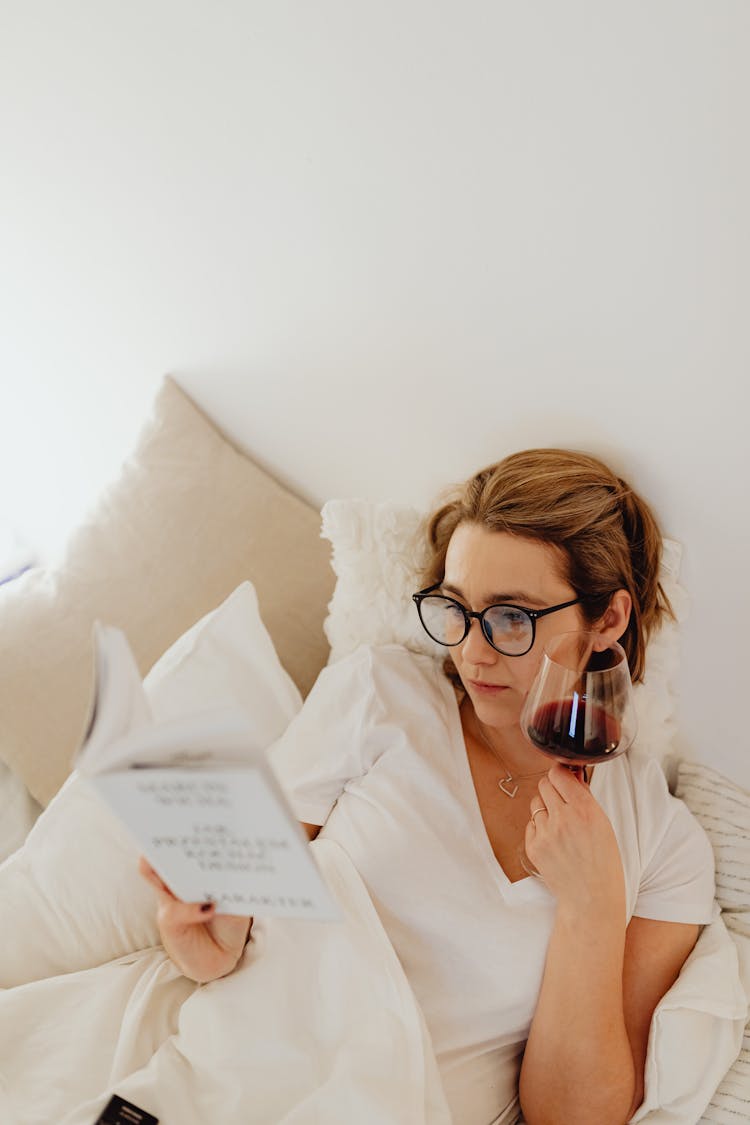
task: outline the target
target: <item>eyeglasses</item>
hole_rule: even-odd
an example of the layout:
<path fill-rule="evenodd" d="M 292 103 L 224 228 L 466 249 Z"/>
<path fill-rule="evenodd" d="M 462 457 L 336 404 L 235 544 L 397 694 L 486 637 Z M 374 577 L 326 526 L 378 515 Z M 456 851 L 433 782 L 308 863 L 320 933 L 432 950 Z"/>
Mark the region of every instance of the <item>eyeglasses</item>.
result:
<path fill-rule="evenodd" d="M 466 610 L 463 605 L 452 598 L 432 593 L 441 586 L 441 582 L 412 595 L 421 623 L 428 635 L 438 643 L 450 647 L 460 644 L 468 634 L 473 617 L 479 621 L 484 637 L 495 650 L 504 655 L 513 657 L 528 654 L 534 643 L 537 620 L 555 612 L 591 599 L 579 597 L 542 610 L 535 610 L 513 605 L 502 604 L 489 606 L 480 612 Z"/>

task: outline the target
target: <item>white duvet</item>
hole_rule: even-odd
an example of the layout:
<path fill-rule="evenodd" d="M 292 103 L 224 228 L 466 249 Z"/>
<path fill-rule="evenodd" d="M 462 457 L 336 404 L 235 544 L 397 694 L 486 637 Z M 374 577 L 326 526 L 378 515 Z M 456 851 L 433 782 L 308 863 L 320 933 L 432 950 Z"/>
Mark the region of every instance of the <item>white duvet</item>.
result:
<path fill-rule="evenodd" d="M 24 845 L 0 867 L 0 1125 L 91 1125 L 114 1092 L 158 1117 L 161 1125 L 354 1125 L 448 1125 L 450 1119 L 429 1037 L 418 1004 L 359 875 L 340 846 L 321 838 L 311 845 L 326 882 L 342 907 L 343 923 L 256 918 L 251 941 L 237 970 L 224 978 L 199 987 L 179 974 L 159 944 L 154 892 L 137 873 L 138 849 L 124 828 L 75 772 L 31 829 Z M 259 747 L 271 744 L 301 706 L 299 694 L 279 662 L 259 615 L 254 588 L 244 582 L 223 604 L 180 638 L 150 672 L 142 689 L 136 667 L 122 693 L 159 720 L 188 715 L 209 707 L 241 706 L 253 722 Z"/>
<path fill-rule="evenodd" d="M 332 841 L 318 840 L 313 846 L 322 871 L 345 911 L 343 924 L 259 918 L 240 966 L 227 977 L 199 987 L 180 975 L 158 945 L 91 968 L 46 978 L 0 992 L 0 1122 L 9 1125 L 92 1125 L 113 1092 L 158 1116 L 161 1125 L 311 1125 L 318 1122 L 366 1125 L 449 1125 L 450 1118 L 424 1019 L 362 882 L 344 852 Z"/>
<path fill-rule="evenodd" d="M 167 1125 L 452 1125 L 423 1015 L 359 876 L 340 846 L 320 838 L 312 844 L 319 865 L 345 915 L 342 924 L 258 918 L 241 964 L 229 976 L 200 987 L 181 975 L 158 944 L 91 967 L 43 978 L 0 991 L 0 1123 L 9 1125 L 92 1125 L 114 1092 L 153 1114 Z M 694 1125 L 739 1047 L 746 1010 L 737 992 L 736 952 L 719 916 L 703 933 L 678 982 L 662 1001 L 653 1024 L 646 1073 L 646 1099 L 634 1120 L 652 1125 Z"/>
<path fill-rule="evenodd" d="M 343 849 L 323 836 L 311 844 L 322 873 L 342 908 L 343 923 L 258 918 L 240 966 L 226 978 L 199 987 L 179 974 L 160 946 L 153 891 L 137 873 L 137 849 L 125 830 L 75 773 L 32 827 L 24 846 L 0 866 L 0 1125 L 92 1125 L 113 1092 L 173 1125 L 451 1125 L 437 1064 L 420 1009 L 366 889 Z M 734 945 L 719 916 L 703 933 L 678 980 L 657 1009 L 649 1042 L 645 1102 L 635 1119 L 651 1125 L 695 1125 L 722 1076 L 739 1052 L 747 1008 Z M 259 618 L 254 591 L 246 582 L 215 612 L 195 625 L 153 668 L 145 685 L 152 713 L 165 719 L 203 707 L 242 702 L 258 727 L 259 745 L 270 745 L 300 707 L 299 695 L 281 666 Z M 750 958 L 743 984 L 750 991 Z"/>

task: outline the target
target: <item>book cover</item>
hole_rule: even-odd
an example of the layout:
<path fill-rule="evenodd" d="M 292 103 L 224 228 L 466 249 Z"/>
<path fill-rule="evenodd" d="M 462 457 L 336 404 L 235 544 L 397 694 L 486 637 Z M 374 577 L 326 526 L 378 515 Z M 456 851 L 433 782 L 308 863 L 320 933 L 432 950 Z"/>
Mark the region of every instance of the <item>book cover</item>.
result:
<path fill-rule="evenodd" d="M 123 631 L 97 623 L 95 630 L 95 694 L 88 732 L 73 764 L 124 823 L 151 865 L 176 896 L 187 902 L 215 901 L 217 913 L 338 920 L 341 913 L 323 880 L 304 834 L 267 760 L 264 747 L 259 746 L 250 715 L 238 707 L 226 707 L 164 722 L 154 721 L 134 658 Z"/>

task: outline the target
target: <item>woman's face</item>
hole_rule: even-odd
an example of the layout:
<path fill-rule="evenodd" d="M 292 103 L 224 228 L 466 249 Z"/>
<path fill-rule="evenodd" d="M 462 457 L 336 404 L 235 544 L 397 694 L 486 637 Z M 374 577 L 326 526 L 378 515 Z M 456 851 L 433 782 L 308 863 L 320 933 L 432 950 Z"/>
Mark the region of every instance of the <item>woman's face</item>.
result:
<path fill-rule="evenodd" d="M 508 603 L 531 609 L 543 609 L 575 598 L 577 594 L 561 574 L 564 570 L 564 559 L 560 552 L 549 544 L 489 530 L 477 525 L 465 523 L 458 526 L 449 543 L 441 592 L 456 599 L 468 609 L 479 611 L 492 604 Z M 545 642 L 551 636 L 584 626 L 579 605 L 566 608 L 537 621 L 534 645 L 527 654 L 517 657 L 504 656 L 490 645 L 476 620 L 462 643 L 448 650 L 481 723 L 494 728 L 518 727 L 522 707 L 542 658 Z"/>

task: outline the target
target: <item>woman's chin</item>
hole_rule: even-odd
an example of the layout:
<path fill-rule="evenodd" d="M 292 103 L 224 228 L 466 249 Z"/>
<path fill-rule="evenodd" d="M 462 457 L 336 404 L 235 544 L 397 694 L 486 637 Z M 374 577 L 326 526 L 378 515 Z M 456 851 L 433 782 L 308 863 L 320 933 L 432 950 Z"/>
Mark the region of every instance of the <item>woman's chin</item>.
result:
<path fill-rule="evenodd" d="M 511 689 L 507 688 L 500 692 L 494 693 L 478 691 L 471 685 L 466 685 L 468 694 L 478 719 L 486 725 L 494 727 L 519 727 L 521 707 L 516 695 Z"/>

